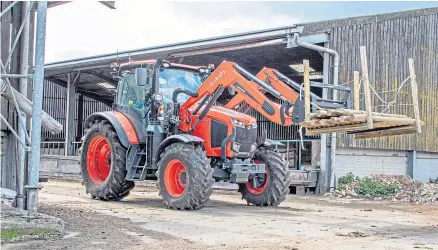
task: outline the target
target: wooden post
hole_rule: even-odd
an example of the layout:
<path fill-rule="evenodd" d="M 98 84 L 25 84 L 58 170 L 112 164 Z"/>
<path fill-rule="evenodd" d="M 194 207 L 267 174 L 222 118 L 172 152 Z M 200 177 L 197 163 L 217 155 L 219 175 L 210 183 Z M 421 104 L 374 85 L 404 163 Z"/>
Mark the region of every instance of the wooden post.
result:
<path fill-rule="evenodd" d="M 311 110 L 310 105 L 310 88 L 309 69 L 309 60 L 303 60 L 304 72 L 304 81 L 305 107 L 305 120 L 308 120 L 310 117 Z"/>
<path fill-rule="evenodd" d="M 354 71 L 354 93 L 353 97 L 354 105 L 354 110 L 360 110 L 360 94 L 359 96 L 360 90 L 360 86 L 359 73 L 358 71 Z"/>
<path fill-rule="evenodd" d="M 418 91 L 416 79 L 414 64 L 414 62 L 412 58 L 408 58 L 410 75 L 411 87 L 412 97 L 413 103 L 414 117 L 416 121 L 416 129 L 417 133 L 421 133 L 421 124 L 419 108 L 418 97 Z"/>
<path fill-rule="evenodd" d="M 372 111 L 371 102 L 371 96 L 370 91 L 368 74 L 367 61 L 366 51 L 365 46 L 361 46 L 360 49 L 361 64 L 362 70 L 364 88 L 365 100 L 365 109 L 367 116 L 367 120 L 368 128 L 372 129 L 373 127 Z"/>

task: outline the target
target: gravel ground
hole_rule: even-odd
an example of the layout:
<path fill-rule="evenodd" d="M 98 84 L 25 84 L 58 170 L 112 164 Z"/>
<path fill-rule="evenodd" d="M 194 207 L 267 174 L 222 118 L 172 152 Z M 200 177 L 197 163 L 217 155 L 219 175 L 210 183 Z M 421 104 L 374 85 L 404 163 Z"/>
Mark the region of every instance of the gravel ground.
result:
<path fill-rule="evenodd" d="M 66 236 L 40 240 L 3 244 L 1 249 L 193 249 L 414 249 L 438 249 L 438 205 L 414 205 L 405 203 L 320 197 L 303 197 L 289 195 L 286 201 L 277 207 L 259 207 L 247 206 L 237 193 L 233 192 L 218 191 L 213 194 L 211 202 L 203 209 L 196 211 L 177 211 L 165 209 L 158 196 L 153 185 L 137 186 L 126 200 L 118 202 L 107 202 L 91 200 L 80 183 L 51 180 L 44 184 L 40 196 L 40 212 L 59 217 L 65 221 Z"/>

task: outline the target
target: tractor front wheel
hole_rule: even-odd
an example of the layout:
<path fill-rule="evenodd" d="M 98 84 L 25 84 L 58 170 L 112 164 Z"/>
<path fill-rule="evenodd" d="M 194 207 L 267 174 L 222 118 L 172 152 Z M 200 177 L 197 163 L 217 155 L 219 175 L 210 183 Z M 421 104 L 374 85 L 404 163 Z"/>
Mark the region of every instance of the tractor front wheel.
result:
<path fill-rule="evenodd" d="M 213 191 L 212 186 L 215 180 L 212 178 L 213 170 L 210 165 L 210 160 L 206 157 L 205 153 L 200 146 L 182 143 L 176 143 L 167 147 L 160 157 L 157 174 L 158 179 L 157 186 L 159 193 L 167 207 L 171 209 L 190 210 L 195 210 L 203 207 L 208 200 Z"/>
<path fill-rule="evenodd" d="M 242 195 L 242 199 L 246 200 L 248 204 L 252 204 L 258 206 L 274 206 L 278 205 L 285 200 L 287 195 L 289 192 L 289 188 L 291 181 L 291 175 L 287 163 L 282 155 L 272 151 L 264 149 L 259 149 L 255 154 L 255 163 L 265 163 L 266 169 L 266 174 L 257 174 L 250 176 L 248 182 L 243 184 L 239 184 L 239 191 Z"/>
<path fill-rule="evenodd" d="M 81 171 L 83 182 L 86 188 L 86 192 L 92 195 L 91 197 L 103 200 L 119 200 L 128 195 L 130 191 L 134 186 L 134 182 L 125 180 L 126 172 L 126 149 L 122 146 L 118 137 L 111 124 L 107 121 L 100 121 L 90 126 L 86 131 L 84 139 L 82 143 L 80 159 Z"/>

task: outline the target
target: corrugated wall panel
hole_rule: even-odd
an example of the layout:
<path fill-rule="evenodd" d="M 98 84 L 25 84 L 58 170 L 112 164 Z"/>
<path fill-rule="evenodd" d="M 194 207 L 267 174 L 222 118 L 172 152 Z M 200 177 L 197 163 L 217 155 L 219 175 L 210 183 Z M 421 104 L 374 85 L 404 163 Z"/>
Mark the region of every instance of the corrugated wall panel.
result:
<path fill-rule="evenodd" d="M 417 78 L 420 107 L 420 117 L 425 122 L 422 135 L 412 135 L 363 140 L 353 140 L 352 136 L 340 135 L 339 146 L 344 147 L 356 147 L 386 149 L 428 151 L 438 153 L 438 30 L 438 14 L 427 15 L 353 25 L 331 28 L 331 47 L 340 53 L 340 69 L 339 80 L 340 84 L 352 82 L 354 70 L 360 71 L 360 61 L 359 46 L 366 46 L 367 50 L 370 83 L 384 100 L 391 101 L 395 99 L 397 91 L 387 92 L 391 90 L 397 90 L 409 75 L 408 58 L 414 59 Z M 409 116 L 413 116 L 410 86 L 408 85 L 401 90 L 397 100 L 397 106 L 391 106 L 390 113 L 406 114 Z M 372 96 L 373 111 L 382 112 L 385 108 L 376 96 Z M 361 94 L 361 107 L 364 107 L 363 95 Z"/>

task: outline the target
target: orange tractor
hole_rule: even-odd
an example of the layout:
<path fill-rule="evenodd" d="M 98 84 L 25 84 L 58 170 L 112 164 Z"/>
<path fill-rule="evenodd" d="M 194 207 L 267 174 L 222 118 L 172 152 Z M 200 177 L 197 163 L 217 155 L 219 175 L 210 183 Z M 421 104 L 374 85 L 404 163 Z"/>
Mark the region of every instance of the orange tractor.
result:
<path fill-rule="evenodd" d="M 288 165 L 283 156 L 275 152 L 272 147 L 279 143 L 257 135 L 257 124 L 255 118 L 228 108 L 216 106 L 215 103 L 225 90 L 234 92 L 245 97 L 245 101 L 270 119 L 284 125 L 291 125 L 294 119 L 298 119 L 300 110 L 296 106 L 300 100 L 288 101 L 281 93 L 232 62 L 224 62 L 215 69 L 208 67 L 196 67 L 171 63 L 158 58 L 157 60 L 132 62 L 118 65 L 117 77 L 119 81 L 113 111 L 92 114 L 86 121 L 86 129 L 81 148 L 81 170 L 86 190 L 94 198 L 105 200 L 119 200 L 128 195 L 135 182 L 147 179 L 157 179 L 159 194 L 168 208 L 192 210 L 202 208 L 212 193 L 212 186 L 215 181 L 237 183 L 243 198 L 250 204 L 261 206 L 277 205 L 284 201 L 288 192 L 291 179 Z M 265 91 L 285 102 L 280 104 L 275 103 L 265 96 Z M 264 88 L 264 93 L 256 87 Z"/>
<path fill-rule="evenodd" d="M 253 108 L 271 121 L 284 126 L 299 124 L 306 128 L 306 133 L 329 133 L 333 131 L 346 131 L 364 137 L 412 133 L 411 125 L 415 120 L 399 115 L 372 113 L 372 118 L 377 122 L 370 128 L 364 111 L 344 109 L 348 106 L 350 88 L 313 82 L 312 87 L 337 89 L 346 93 L 341 100 L 323 99 L 310 92 L 309 81 L 305 82 L 307 102 L 303 101 L 301 86 L 274 69 L 265 68 L 255 76 L 232 62 L 223 62 L 215 70 L 211 67 L 198 67 L 171 63 L 160 59 L 155 60 L 131 62 L 115 66 L 115 76 L 119 79 L 113 111 L 96 113 L 87 118 L 85 125 L 86 130 L 82 142 L 80 158 L 82 175 L 87 192 L 94 198 L 105 200 L 119 200 L 127 196 L 134 186 L 134 182 L 149 179 L 157 179 L 159 194 L 168 208 L 191 210 L 203 207 L 211 195 L 214 182 L 238 183 L 241 196 L 250 204 L 261 206 L 277 205 L 285 200 L 291 181 L 290 171 L 283 156 L 273 150 L 282 144 L 266 138 L 266 131 L 257 135 L 257 123 L 255 118 L 246 114 Z M 221 107 L 218 99 L 225 93 L 231 94 L 231 98 Z M 305 114 L 310 113 L 310 105 L 320 110 L 305 119 Z"/>

